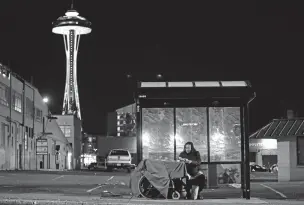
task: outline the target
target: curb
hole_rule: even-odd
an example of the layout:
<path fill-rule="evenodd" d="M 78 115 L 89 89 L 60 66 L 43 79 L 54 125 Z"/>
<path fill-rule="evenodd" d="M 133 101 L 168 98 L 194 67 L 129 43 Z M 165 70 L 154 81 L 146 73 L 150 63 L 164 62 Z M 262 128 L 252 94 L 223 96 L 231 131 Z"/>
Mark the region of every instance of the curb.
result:
<path fill-rule="evenodd" d="M 35 204 L 44 205 L 95 205 L 101 205 L 134 204 L 144 204 L 149 205 L 172 204 L 177 205 L 193 204 L 191 205 L 200 204 L 211 204 L 209 205 L 216 204 L 216 205 L 223 204 L 268 204 L 270 203 L 259 199 L 246 200 L 242 200 L 212 199 L 201 200 L 197 201 L 187 200 L 141 200 L 135 199 L 131 200 L 127 199 L 101 199 L 93 201 L 92 200 L 88 201 L 72 201 L 66 200 L 68 201 L 52 200 L 24 200 L 20 199 L 16 200 L 6 199 L 8 200 L 0 200 L 0 204 L 3 205 L 31 205 Z"/>
<path fill-rule="evenodd" d="M 247 204 L 262 204 L 281 205 L 285 204 L 292 205 L 303 205 L 303 201 L 287 200 L 271 200 L 256 198 L 253 197 L 249 200 L 244 199 L 240 198 L 214 199 L 207 199 L 194 201 L 192 200 L 161 200 L 141 199 L 128 197 L 126 198 L 101 198 L 99 197 L 87 198 L 78 197 L 71 199 L 30 199 L 32 198 L 24 199 L 6 199 L 4 198 L 0 199 L 0 205 L 31 205 L 35 204 L 44 205 L 93 205 L 116 205 L 120 204 L 135 205 L 143 204 L 148 205 L 160 205 L 164 204 L 179 205 L 189 205 L 208 204 L 212 205 L 231 204 L 235 204 L 233 205 L 240 204 L 244 205 Z"/>

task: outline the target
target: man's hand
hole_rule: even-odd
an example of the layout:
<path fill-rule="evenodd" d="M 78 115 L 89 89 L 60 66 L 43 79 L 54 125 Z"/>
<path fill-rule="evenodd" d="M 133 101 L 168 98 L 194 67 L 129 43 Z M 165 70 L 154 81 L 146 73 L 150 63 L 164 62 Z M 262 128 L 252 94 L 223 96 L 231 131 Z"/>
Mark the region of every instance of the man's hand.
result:
<path fill-rule="evenodd" d="M 189 164 L 193 161 L 186 159 L 185 162 Z"/>
<path fill-rule="evenodd" d="M 179 160 L 185 162 L 189 159 L 179 157 Z"/>

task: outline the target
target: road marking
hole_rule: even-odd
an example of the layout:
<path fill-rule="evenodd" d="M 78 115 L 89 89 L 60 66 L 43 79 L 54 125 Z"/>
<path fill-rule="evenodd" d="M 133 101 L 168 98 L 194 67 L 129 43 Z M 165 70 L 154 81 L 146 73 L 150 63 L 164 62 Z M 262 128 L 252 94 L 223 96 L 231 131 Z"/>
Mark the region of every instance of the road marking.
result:
<path fill-rule="evenodd" d="M 98 186 L 94 188 L 87 190 L 88 193 L 93 191 L 102 187 L 104 185 L 99 185 L 101 186 Z"/>
<path fill-rule="evenodd" d="M 104 186 L 105 185 L 102 185 L 98 186 L 94 188 L 87 190 L 88 194 L 89 193 Z M 115 177 L 113 176 L 112 176 L 105 181 L 109 181 L 113 179 Z"/>
<path fill-rule="evenodd" d="M 64 175 L 62 175 L 53 179 L 51 180 L 55 181 L 56 180 L 64 177 Z"/>
<path fill-rule="evenodd" d="M 112 176 L 106 180 L 109 181 L 113 179 L 114 177 L 115 176 Z"/>
<path fill-rule="evenodd" d="M 280 192 L 266 185 L 262 184 L 259 184 L 262 186 L 280 195 L 281 197 L 286 199 L 287 197 L 287 196 Z"/>

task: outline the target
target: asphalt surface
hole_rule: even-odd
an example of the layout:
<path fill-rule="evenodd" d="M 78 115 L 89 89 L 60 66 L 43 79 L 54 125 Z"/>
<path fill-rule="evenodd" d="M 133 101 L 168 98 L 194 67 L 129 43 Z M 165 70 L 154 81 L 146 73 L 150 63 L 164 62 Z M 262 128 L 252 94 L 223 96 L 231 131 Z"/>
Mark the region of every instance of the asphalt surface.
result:
<path fill-rule="evenodd" d="M 46 199 L 50 200 L 59 199 L 67 200 L 81 198 L 87 200 L 96 200 L 100 202 L 113 199 L 120 200 L 127 200 L 131 198 L 131 192 L 128 186 L 129 184 L 129 174 L 124 171 L 105 172 L 99 171 L 92 171 L 56 172 L 14 171 L 6 172 L 0 172 L 0 199 Z M 277 204 L 284 203 L 288 200 L 300 200 L 304 203 L 304 182 L 281 183 L 273 182 L 251 182 L 251 195 L 252 199 L 271 200 L 280 200 Z M 216 189 L 205 189 L 203 192 L 204 202 L 211 200 L 230 199 L 239 200 L 242 196 L 241 189 L 229 186 Z"/>

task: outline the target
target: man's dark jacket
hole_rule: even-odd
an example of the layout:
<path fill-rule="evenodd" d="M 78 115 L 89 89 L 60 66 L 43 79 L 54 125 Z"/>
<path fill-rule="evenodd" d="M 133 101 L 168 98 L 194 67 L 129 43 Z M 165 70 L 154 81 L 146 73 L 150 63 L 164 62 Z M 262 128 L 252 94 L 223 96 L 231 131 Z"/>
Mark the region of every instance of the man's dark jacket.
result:
<path fill-rule="evenodd" d="M 192 161 L 191 163 L 186 165 L 187 171 L 191 176 L 196 176 L 198 174 L 200 165 L 201 163 L 201 159 L 199 151 L 193 151 L 195 152 L 186 153 L 184 150 L 179 156 L 179 157 L 187 159 Z"/>

